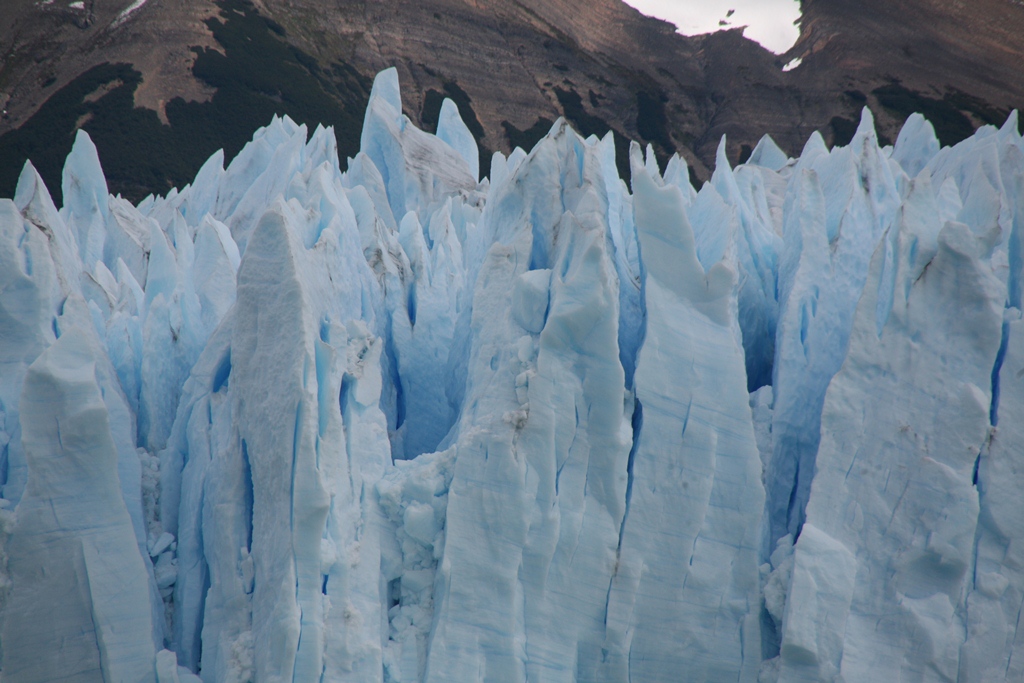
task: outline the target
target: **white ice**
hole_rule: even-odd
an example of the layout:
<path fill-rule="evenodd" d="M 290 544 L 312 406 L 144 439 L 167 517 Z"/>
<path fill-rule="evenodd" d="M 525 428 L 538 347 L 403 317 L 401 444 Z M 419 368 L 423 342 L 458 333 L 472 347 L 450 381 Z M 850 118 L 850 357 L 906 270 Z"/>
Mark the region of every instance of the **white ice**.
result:
<path fill-rule="evenodd" d="M 850 146 L 829 149 L 817 132 L 793 158 L 766 135 L 745 164 L 729 167 L 723 142 L 712 181 L 694 189 L 685 160 L 673 156 L 661 174 L 652 150 L 631 146 L 629 184 L 618 176 L 613 137 L 582 139 L 561 119 L 534 149 L 493 154 L 489 179 L 479 179 L 479 149 L 453 102 L 443 102 L 436 136 L 420 131 L 403 114 L 397 70 L 388 69 L 373 84 L 358 155 L 341 168 L 333 131 L 276 117 L 230 162 L 216 152 L 187 187 L 135 204 L 108 194 L 97 147 L 79 130 L 62 177 L 64 204 L 58 211 L 36 169 L 26 163 L 13 200 L 0 200 L 0 665 L 3 679 L 235 683 L 266 681 L 493 682 L 1015 680 L 1024 675 L 1018 614 L 1024 601 L 1020 490 L 1024 483 L 1024 322 L 1024 151 L 1016 116 L 945 149 L 924 117 L 911 116 L 893 148 L 880 148 L 868 110 Z"/>

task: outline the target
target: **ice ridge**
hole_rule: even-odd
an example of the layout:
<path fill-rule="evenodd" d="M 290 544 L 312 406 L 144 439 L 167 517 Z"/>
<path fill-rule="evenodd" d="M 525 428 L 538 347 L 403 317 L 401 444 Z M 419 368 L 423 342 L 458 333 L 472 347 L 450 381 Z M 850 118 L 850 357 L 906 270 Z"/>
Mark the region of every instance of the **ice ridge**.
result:
<path fill-rule="evenodd" d="M 29 162 L 11 199 L 0 199 L 0 674 L 4 681 L 295 682 L 662 682 L 1004 681 L 1024 678 L 1024 508 L 1024 322 L 1024 146 L 1015 117 L 944 149 L 926 118 L 910 116 L 893 147 L 880 147 L 868 109 L 850 145 L 828 148 L 816 132 L 794 159 L 765 136 L 746 163 L 731 167 L 723 140 L 712 179 L 696 191 L 680 155 L 660 167 L 651 148 L 630 147 L 631 185 L 619 179 L 612 137 L 583 139 L 560 119 L 533 150 L 493 155 L 490 176 L 479 180 L 479 149 L 453 102 L 443 102 L 436 136 L 420 130 L 403 114 L 397 70 L 387 69 L 374 82 L 357 155 L 341 172 L 333 130 L 275 117 L 227 166 L 218 151 L 187 187 L 133 204 L 108 192 L 96 146 L 79 130 L 64 169 L 60 210 Z"/>

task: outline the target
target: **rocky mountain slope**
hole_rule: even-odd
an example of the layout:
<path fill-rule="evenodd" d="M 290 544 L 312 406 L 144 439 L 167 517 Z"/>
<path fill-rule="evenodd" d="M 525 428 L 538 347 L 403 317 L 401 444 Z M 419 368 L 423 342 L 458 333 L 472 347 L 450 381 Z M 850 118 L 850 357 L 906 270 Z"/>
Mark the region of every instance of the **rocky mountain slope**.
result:
<path fill-rule="evenodd" d="M 229 158 L 276 112 L 313 126 L 320 122 L 336 126 L 342 157 L 355 154 L 371 76 L 384 67 L 397 66 L 406 96 L 406 114 L 433 131 L 443 97 L 454 99 L 481 148 L 481 172 L 487 172 L 491 152 L 532 145 L 560 115 L 586 136 L 615 130 L 622 174 L 628 138 L 652 144 L 660 159 L 677 150 L 687 158 L 698 178 L 707 178 L 720 136 L 727 134 L 730 159 L 744 159 L 765 131 L 793 156 L 813 129 L 821 130 L 830 142 L 848 142 L 865 103 L 875 111 L 881 138 L 891 140 L 910 111 L 925 111 L 945 144 L 964 138 L 982 123 L 1001 123 L 1010 109 L 1024 104 L 1024 5 L 1017 0 L 983 0 L 969 5 L 931 0 L 869 1 L 805 0 L 801 39 L 787 55 L 773 55 L 734 30 L 693 38 L 677 35 L 670 24 L 646 17 L 617 0 L 593 0 L 584 9 L 569 0 L 253 0 L 7 1 L 0 23 L 0 103 L 6 112 L 0 122 L 0 196 L 10 196 L 24 158 L 31 157 L 50 186 L 59 188 L 59 168 L 79 127 L 88 131 L 99 148 L 112 190 L 135 200 L 189 181 L 207 156 L 222 146 Z M 795 57 L 804 58 L 800 66 L 785 73 L 781 67 Z"/>

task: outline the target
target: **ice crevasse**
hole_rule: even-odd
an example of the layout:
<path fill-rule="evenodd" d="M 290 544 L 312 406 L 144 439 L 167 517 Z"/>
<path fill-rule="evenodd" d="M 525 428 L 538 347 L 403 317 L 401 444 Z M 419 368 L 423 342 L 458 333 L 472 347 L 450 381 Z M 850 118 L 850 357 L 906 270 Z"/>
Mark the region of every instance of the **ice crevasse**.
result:
<path fill-rule="evenodd" d="M 1003 681 L 1024 679 L 1024 335 L 1024 147 L 1014 112 L 1002 128 L 984 127 L 954 147 L 941 149 L 927 120 L 912 115 L 892 147 L 880 147 L 868 109 L 850 145 L 829 149 L 817 133 L 792 160 L 766 136 L 745 164 L 731 168 L 722 145 L 712 180 L 695 191 L 681 156 L 661 170 L 650 149 L 630 148 L 631 185 L 619 179 L 612 137 L 582 139 L 561 119 L 532 151 L 493 155 L 490 177 L 478 181 L 477 145 L 451 102 L 444 103 L 436 136 L 419 130 L 403 115 L 397 71 L 378 74 L 367 109 L 359 154 L 341 171 L 333 131 L 275 118 L 228 165 L 215 153 L 186 188 L 134 204 L 108 193 L 95 145 L 80 130 L 63 172 L 60 210 L 29 162 L 11 199 L 0 199 L 0 670 L 4 682 L 604 682 Z"/>

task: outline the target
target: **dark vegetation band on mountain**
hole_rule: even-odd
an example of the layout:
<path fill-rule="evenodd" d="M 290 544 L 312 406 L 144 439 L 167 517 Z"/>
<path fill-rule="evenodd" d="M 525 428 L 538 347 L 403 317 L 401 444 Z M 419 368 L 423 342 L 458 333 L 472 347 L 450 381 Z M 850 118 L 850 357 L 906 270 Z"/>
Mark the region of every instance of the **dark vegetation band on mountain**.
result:
<path fill-rule="evenodd" d="M 285 28 L 261 14 L 249 0 L 217 0 L 222 17 L 205 22 L 224 53 L 208 48 L 191 48 L 197 54 L 192 74 L 217 91 L 209 102 L 187 102 L 178 96 L 166 104 L 166 125 L 155 111 L 134 105 L 134 96 L 143 76 L 129 64 L 103 64 L 92 68 L 53 94 L 23 126 L 0 137 L 0 196 L 12 196 L 25 159 L 31 159 L 59 204 L 61 196 L 61 170 L 79 127 L 89 133 L 98 148 L 106 172 L 110 191 L 137 203 L 149 193 L 162 193 L 189 183 L 208 157 L 222 147 L 228 162 L 251 137 L 251 131 L 267 123 L 275 115 L 286 115 L 313 130 L 316 125 L 334 126 L 341 164 L 358 152 L 362 120 L 372 80 L 344 62 L 336 61 L 323 69 L 315 59 L 287 42 Z M 471 97 L 452 79 L 441 90 L 427 90 L 419 119 L 427 131 L 435 132 L 442 101 L 451 98 L 479 145 L 481 174 L 488 175 L 492 151 L 483 144 L 485 132 L 472 107 Z M 585 135 L 602 135 L 614 131 L 619 172 L 628 179 L 628 138 L 604 119 L 587 113 L 577 92 L 554 88 L 566 118 Z M 641 130 L 660 143 L 659 152 L 675 152 L 666 130 L 662 101 L 642 91 L 638 96 Z M 549 130 L 554 121 L 540 116 L 535 124 L 523 132 L 503 121 L 510 146 L 531 149 Z"/>
<path fill-rule="evenodd" d="M 11 26 L 0 26 L 0 105 L 11 108 L 11 118 L 0 119 L 0 196 L 12 196 L 25 159 L 31 159 L 60 203 L 60 168 L 80 127 L 95 140 L 112 191 L 133 201 L 189 183 L 203 162 L 220 147 L 229 162 L 256 129 L 276 115 L 287 115 L 312 130 L 319 124 L 335 127 L 341 164 L 356 153 L 372 76 L 383 67 L 397 65 L 407 93 L 406 113 L 420 128 L 434 132 L 443 99 L 452 98 L 478 145 L 481 175 L 488 175 L 493 150 L 531 149 L 561 115 L 585 136 L 613 133 L 620 175 L 628 180 L 627 143 L 651 144 L 661 165 L 674 152 L 686 157 L 694 185 L 710 176 L 719 139 L 726 134 L 729 162 L 745 162 L 762 134 L 768 133 L 793 156 L 812 129 L 820 130 L 830 144 L 848 144 L 865 105 L 875 111 L 880 142 L 891 143 L 907 115 L 920 110 L 934 125 L 941 144 L 953 145 L 984 124 L 1001 124 L 1013 106 L 1024 104 L 1024 77 L 1011 56 L 1023 53 L 1023 13 L 984 1 L 973 15 L 1002 14 L 1001 52 L 981 52 L 959 34 L 976 30 L 947 6 L 939 7 L 947 24 L 917 26 L 886 18 L 897 9 L 907 17 L 935 0 L 900 0 L 895 10 L 871 0 L 858 9 L 825 0 L 804 3 L 805 25 L 799 41 L 786 55 L 772 55 L 734 30 L 687 39 L 665 23 L 643 17 L 617 0 L 596 0 L 585 18 L 564 0 L 486 0 L 471 6 L 444 0 L 389 0 L 370 4 L 357 0 L 262 1 L 258 7 L 248 0 L 198 0 L 184 8 L 151 3 L 132 15 L 129 30 L 119 24 L 118 6 L 88 7 L 88 16 L 67 18 L 69 9 L 11 0 Z M 177 48 L 187 69 L 169 83 L 137 54 L 146 40 L 156 55 Z M 800 68 L 783 73 L 780 66 L 796 56 L 804 58 Z M 202 30 L 171 32 L 185 17 Z M 191 94 L 174 86 L 193 83 Z"/>
<path fill-rule="evenodd" d="M 319 124 L 334 126 L 342 161 L 358 152 L 362 119 L 372 82 L 348 65 L 337 61 L 325 70 L 315 60 L 283 40 L 284 28 L 260 15 L 248 0 L 220 0 L 221 18 L 206 22 L 223 51 L 195 48 L 194 75 L 217 90 L 209 102 L 187 102 L 179 96 L 166 104 L 167 125 L 160 121 L 155 111 L 134 105 L 133 96 L 143 76 L 129 64 L 106 64 L 94 67 L 55 93 L 24 125 L 0 138 L 0 196 L 12 196 L 24 159 L 31 159 L 60 204 L 60 172 L 78 128 L 86 130 L 97 145 L 111 192 L 137 202 L 150 193 L 163 193 L 191 182 L 203 162 L 220 147 L 229 161 L 251 138 L 253 130 L 268 123 L 274 115 L 287 115 L 312 130 Z"/>

